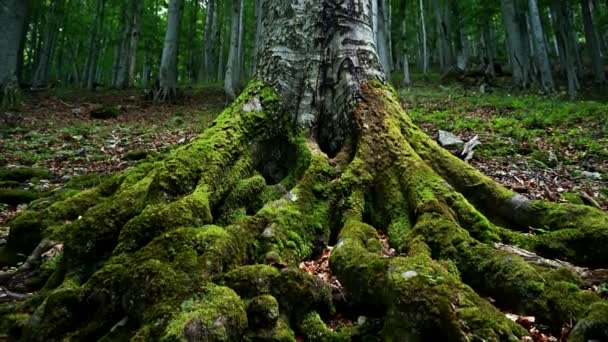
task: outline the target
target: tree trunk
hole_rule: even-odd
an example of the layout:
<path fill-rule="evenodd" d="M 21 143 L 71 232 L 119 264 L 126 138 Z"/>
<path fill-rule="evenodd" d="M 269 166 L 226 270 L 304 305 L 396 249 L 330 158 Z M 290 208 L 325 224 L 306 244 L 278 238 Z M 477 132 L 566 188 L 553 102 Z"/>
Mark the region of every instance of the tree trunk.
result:
<path fill-rule="evenodd" d="M 592 69 L 595 83 L 599 84 L 603 84 L 606 80 L 604 66 L 601 54 L 600 45 L 592 14 L 591 8 L 593 5 L 591 0 L 581 0 L 583 22 L 586 41 L 586 49 L 590 57 L 592 64 Z"/>
<path fill-rule="evenodd" d="M 240 77 L 240 41 L 241 35 L 240 31 L 241 27 L 240 22 L 242 10 L 242 0 L 230 0 L 231 4 L 230 35 L 230 46 L 224 81 L 224 89 L 227 100 L 230 102 L 236 99 L 238 85 Z"/>
<path fill-rule="evenodd" d="M 207 12 L 205 21 L 202 53 L 200 66 L 198 74 L 199 78 L 199 82 L 210 82 L 214 76 L 214 47 L 216 43 L 217 29 L 217 17 L 216 12 L 217 0 L 209 0 L 207 8 Z"/>
<path fill-rule="evenodd" d="M 264 42 L 256 76 L 242 94 L 198 138 L 160 160 L 148 161 L 112 177 L 100 186 L 80 193 L 39 212 L 26 210 L 11 222 L 10 235 L 1 253 L 28 253 L 31 258 L 17 270 L 0 274 L 0 281 L 38 271 L 35 260 L 51 246 L 60 242 L 64 249 L 59 266 L 38 296 L 26 305 L 15 306 L 4 326 L 25 341 L 70 340 L 197 341 L 343 341 L 355 340 L 422 341 L 521 341 L 529 332 L 509 319 L 499 310 L 535 316 L 536 322 L 559 334 L 565 324 L 576 324 L 569 341 L 604 340 L 608 303 L 559 263 L 539 267 L 522 258 L 524 246 L 545 258 L 555 258 L 590 267 L 608 267 L 608 213 L 589 207 L 529 200 L 500 186 L 436 144 L 411 122 L 386 81 L 374 42 L 371 0 L 349 2 L 273 0 L 264 2 Z M 297 267 L 300 263 L 325 255 L 335 287 Z M 325 323 L 346 315 L 358 322 L 331 330 Z M 389 247 L 377 232 L 386 230 Z M 544 227 L 534 235 L 528 233 L 531 227 Z M 519 249 L 504 247 L 504 243 L 519 244 Z"/>
<path fill-rule="evenodd" d="M 198 18 L 199 8 L 199 0 L 192 1 L 192 7 L 190 11 L 189 31 L 188 35 L 187 64 L 187 75 L 190 81 L 194 84 L 198 79 L 197 72 L 197 68 L 195 59 L 196 51 L 195 52 L 196 46 L 196 30 Z M 208 14 L 209 12 L 209 8 L 208 6 Z"/>
<path fill-rule="evenodd" d="M 46 86 L 49 80 L 49 76 L 52 64 L 52 58 L 56 45 L 62 20 L 63 6 L 63 0 L 52 0 L 50 3 L 49 13 L 47 15 L 47 22 L 43 36 L 44 36 L 41 50 L 32 82 L 33 87 L 38 88 Z"/>
<path fill-rule="evenodd" d="M 23 57 L 22 50 L 24 36 L 27 29 L 26 25 L 29 8 L 29 1 L 21 0 L 9 0 L 0 5 L 0 27 L 2 27 L 2 33 L 0 36 L 0 109 L 11 108 L 17 106 L 17 99 L 19 91 L 19 66 Z"/>
<path fill-rule="evenodd" d="M 544 31 L 542 26 L 539 12 L 536 0 L 528 0 L 529 8 L 529 17 L 532 34 L 534 50 L 535 51 L 534 55 L 537 67 L 539 69 L 541 90 L 546 94 L 552 94 L 555 90 L 548 52 L 547 50 Z"/>
<path fill-rule="evenodd" d="M 253 73 L 255 73 L 257 67 L 258 55 L 260 52 L 262 47 L 262 43 L 261 43 L 263 39 L 262 34 L 262 25 L 263 13 L 262 9 L 264 0 L 256 0 L 256 5 L 255 9 L 256 17 L 256 23 L 255 40 L 253 52 Z"/>
<path fill-rule="evenodd" d="M 530 86 L 531 72 L 529 50 L 529 40 L 527 37 L 527 30 L 522 25 L 520 10 L 518 6 L 517 0 L 501 0 L 501 5 L 507 40 L 508 49 L 513 73 L 513 84 L 520 89 L 526 89 Z M 527 25 L 524 20 L 523 25 Z"/>
<path fill-rule="evenodd" d="M 167 26 L 163 51 L 160 69 L 160 90 L 154 99 L 158 101 L 173 101 L 177 96 L 177 84 L 178 74 L 177 65 L 178 59 L 179 37 L 181 22 L 183 11 L 183 0 L 171 0 L 169 4 L 169 10 Z"/>
<path fill-rule="evenodd" d="M 116 55 L 117 61 L 115 61 L 116 69 L 116 75 L 112 87 L 119 89 L 125 89 L 130 87 L 133 83 L 135 72 L 140 25 L 141 16 L 143 11 L 143 2 L 139 0 L 129 0 L 123 4 L 120 27 L 121 29 L 119 51 Z"/>
<path fill-rule="evenodd" d="M 429 56 L 427 42 L 427 34 L 425 18 L 425 13 L 424 0 L 419 0 L 420 19 L 422 39 L 422 65 L 423 73 L 426 77 L 428 73 L 429 63 Z"/>
<path fill-rule="evenodd" d="M 88 90 L 93 90 L 95 85 L 95 78 L 99 56 L 99 38 L 103 30 L 105 4 L 105 0 L 97 0 L 96 5 L 95 24 L 90 37 L 87 62 L 87 66 L 85 69 L 85 84 Z"/>
<path fill-rule="evenodd" d="M 565 73 L 570 96 L 575 96 L 580 86 L 578 78 L 579 70 L 577 64 L 577 41 L 573 40 L 571 32 L 575 30 L 574 26 L 571 20 L 570 10 L 571 6 L 570 1 L 558 0 L 551 1 L 551 10 L 558 45 L 560 50 L 560 58 L 562 65 L 562 69 Z"/>
<path fill-rule="evenodd" d="M 409 64 L 408 52 L 407 21 L 408 17 L 407 16 L 407 0 L 401 0 L 402 12 L 403 17 L 401 26 L 402 44 L 403 44 L 402 48 L 403 80 L 403 84 L 407 87 L 411 87 L 412 84 L 410 75 Z"/>
<path fill-rule="evenodd" d="M 225 69 L 226 65 L 224 56 L 224 52 L 226 39 L 225 29 L 226 23 L 229 19 L 229 16 L 231 12 L 230 5 L 233 0 L 223 0 L 224 5 L 224 9 L 218 32 L 219 36 L 217 68 L 217 75 L 216 79 L 219 81 L 225 79 Z"/>

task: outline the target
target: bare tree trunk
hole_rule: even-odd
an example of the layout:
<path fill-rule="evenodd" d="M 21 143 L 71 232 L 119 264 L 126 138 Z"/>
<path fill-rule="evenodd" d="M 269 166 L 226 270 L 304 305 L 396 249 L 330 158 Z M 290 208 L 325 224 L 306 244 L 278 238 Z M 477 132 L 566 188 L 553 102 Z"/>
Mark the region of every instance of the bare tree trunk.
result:
<path fill-rule="evenodd" d="M 121 22 L 120 28 L 122 26 L 119 51 L 116 56 L 118 59 L 115 63 L 117 67 L 115 79 L 113 83 L 113 87 L 119 89 L 126 89 L 132 85 L 135 74 L 135 70 L 139 37 L 140 23 L 143 7 L 143 2 L 138 0 L 130 0 L 125 2 L 122 9 Z"/>
<path fill-rule="evenodd" d="M 43 42 L 41 51 L 32 82 L 34 87 L 43 87 L 47 85 L 52 64 L 52 59 L 56 46 L 63 14 L 63 0 L 54 0 L 50 2 L 49 12 L 47 15 L 47 21 L 43 37 Z"/>
<path fill-rule="evenodd" d="M 223 0 L 224 8 L 221 22 L 219 24 L 219 28 L 218 32 L 219 36 L 217 68 L 217 74 L 216 79 L 219 81 L 225 79 L 225 72 L 226 64 L 224 56 L 224 52 L 226 40 L 225 28 L 226 24 L 229 20 L 229 17 L 231 12 L 230 5 L 233 0 Z M 230 39 L 230 37 L 227 38 Z"/>
<path fill-rule="evenodd" d="M 257 67 L 258 55 L 261 49 L 261 42 L 263 38 L 262 35 L 262 25 L 263 13 L 262 9 L 264 0 L 256 0 L 256 5 L 255 9 L 256 17 L 256 22 L 255 41 L 253 51 L 253 73 L 255 74 Z"/>
<path fill-rule="evenodd" d="M 240 30 L 240 23 L 242 4 L 242 0 L 231 0 L 230 39 L 230 46 L 224 82 L 224 90 L 228 102 L 232 102 L 236 98 L 239 79 L 239 60 L 240 54 L 239 50 L 240 42 L 239 44 Z"/>
<path fill-rule="evenodd" d="M 606 82 L 604 66 L 601 53 L 599 40 L 593 17 L 591 7 L 592 9 L 593 4 L 591 0 L 581 0 L 582 11 L 582 15 L 586 40 L 586 50 L 590 56 L 595 83 L 602 84 Z"/>
<path fill-rule="evenodd" d="M 19 89 L 19 76 L 18 69 L 20 62 L 23 58 L 22 49 L 20 48 L 23 44 L 24 33 L 27 29 L 26 25 L 29 8 L 29 1 L 21 0 L 9 0 L 0 4 L 0 25 L 2 32 L 0 35 L 0 109 L 8 108 L 16 106 Z"/>
<path fill-rule="evenodd" d="M 535 54 L 534 54 L 537 66 L 540 72 L 540 81 L 541 89 L 547 94 L 552 94 L 555 90 L 548 52 L 545 41 L 545 37 L 536 0 L 528 0 L 529 8 L 529 16 L 533 39 Z"/>
<path fill-rule="evenodd" d="M 424 0 L 419 0 L 420 19 L 422 38 L 422 65 L 423 73 L 425 76 L 428 74 L 429 62 L 429 55 L 427 43 L 427 34 L 425 18 L 425 13 Z"/>
<path fill-rule="evenodd" d="M 99 55 L 99 42 L 103 29 L 104 18 L 105 0 L 97 0 L 96 4 L 95 23 L 90 37 L 86 67 L 84 71 L 84 81 L 87 89 L 92 90 L 94 89 L 95 79 Z"/>
<path fill-rule="evenodd" d="M 411 80 L 409 67 L 408 48 L 407 25 L 408 19 L 407 4 L 407 0 L 401 0 L 402 13 L 403 17 L 401 26 L 402 44 L 403 44 L 402 48 L 403 80 L 403 84 L 407 87 L 411 87 L 412 83 Z"/>
<path fill-rule="evenodd" d="M 514 0 L 501 0 L 501 5 L 507 40 L 508 49 L 513 73 L 513 84 L 520 89 L 527 89 L 530 85 L 531 72 L 529 50 L 529 40 L 527 34 L 527 30 L 522 25 L 526 25 L 526 21 L 522 22 L 520 10 Z"/>
<path fill-rule="evenodd" d="M 194 83 L 198 80 L 196 60 L 196 28 L 198 19 L 199 7 L 199 0 L 192 1 L 192 8 L 190 12 L 189 31 L 188 35 L 187 62 L 187 74 L 190 81 Z M 209 17 L 211 2 L 212 1 L 208 1 L 207 10 L 207 17 Z M 205 31 L 207 28 L 205 24 Z"/>
<path fill-rule="evenodd" d="M 158 101 L 173 101 L 177 96 L 177 88 L 178 72 L 177 68 L 178 58 L 179 38 L 181 22 L 183 11 L 183 0 L 171 0 L 169 4 L 169 11 L 164 46 L 161 62 L 160 71 L 160 90 L 155 98 Z"/>
<path fill-rule="evenodd" d="M 551 5 L 552 17 L 555 23 L 554 27 L 556 31 L 557 42 L 560 50 L 560 58 L 562 62 L 562 69 L 565 73 L 570 96 L 575 96 L 580 87 L 578 76 L 579 72 L 577 61 L 577 56 L 578 50 L 576 41 L 572 39 L 572 32 L 574 28 L 570 15 L 571 5 L 569 1 L 559 0 L 552 0 Z"/>

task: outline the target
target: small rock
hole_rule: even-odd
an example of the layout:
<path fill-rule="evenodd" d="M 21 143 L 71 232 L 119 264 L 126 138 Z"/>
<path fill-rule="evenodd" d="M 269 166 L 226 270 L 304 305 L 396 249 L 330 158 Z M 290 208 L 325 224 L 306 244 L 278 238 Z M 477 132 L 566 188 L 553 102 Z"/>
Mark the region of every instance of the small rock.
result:
<path fill-rule="evenodd" d="M 457 136 L 452 133 L 446 131 L 440 130 L 439 131 L 439 136 L 438 140 L 440 144 L 444 147 L 451 146 L 463 145 L 464 141 Z"/>
<path fill-rule="evenodd" d="M 405 279 L 407 280 L 417 276 L 417 272 L 412 270 L 408 270 L 410 271 L 403 272 L 402 275 L 404 278 Z"/>
<path fill-rule="evenodd" d="M 602 180 L 602 175 L 598 172 L 592 172 L 584 171 L 580 174 L 583 176 L 594 180 Z"/>

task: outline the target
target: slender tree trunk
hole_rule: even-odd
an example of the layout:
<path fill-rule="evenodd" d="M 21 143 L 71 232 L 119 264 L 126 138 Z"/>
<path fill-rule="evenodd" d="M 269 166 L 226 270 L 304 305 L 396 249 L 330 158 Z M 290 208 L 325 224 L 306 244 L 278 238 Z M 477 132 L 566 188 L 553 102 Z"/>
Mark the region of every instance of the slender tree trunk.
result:
<path fill-rule="evenodd" d="M 21 48 L 23 43 L 24 33 L 27 29 L 26 25 L 29 8 L 29 1 L 21 0 L 8 0 L 0 4 L 0 25 L 2 32 L 0 35 L 0 109 L 9 108 L 16 106 L 19 89 L 19 78 L 18 67 L 23 56 Z"/>
<path fill-rule="evenodd" d="M 130 57 L 129 63 L 128 84 L 130 86 L 134 85 L 135 81 L 137 62 L 137 55 L 140 36 L 141 20 L 144 8 L 144 1 L 134 1 L 133 8 L 134 14 L 131 22 L 130 41 L 129 53 Z"/>
<path fill-rule="evenodd" d="M 532 32 L 535 54 L 534 52 L 537 68 L 539 69 L 541 89 L 547 94 L 552 94 L 555 90 L 548 52 L 546 47 L 544 30 L 542 26 L 539 12 L 536 0 L 528 0 L 529 8 L 529 13 L 530 25 Z"/>
<path fill-rule="evenodd" d="M 425 18 L 425 13 L 424 0 L 419 0 L 420 22 L 422 30 L 421 29 L 422 39 L 422 67 L 423 73 L 426 77 L 428 75 L 429 61 L 429 54 L 427 42 L 427 34 Z"/>
<path fill-rule="evenodd" d="M 216 12 L 217 0 L 209 0 L 208 3 L 207 12 L 205 22 L 203 44 L 202 53 L 199 71 L 198 73 L 200 82 L 210 82 L 214 76 L 213 72 L 214 70 L 214 46 L 216 42 L 217 30 L 217 26 L 216 19 L 217 21 Z"/>
<path fill-rule="evenodd" d="M 149 40 L 146 40 L 144 44 L 144 60 L 142 74 L 142 86 L 144 89 L 148 89 L 150 85 L 151 73 L 151 67 L 152 63 L 151 58 L 151 44 Z"/>
<path fill-rule="evenodd" d="M 235 78 L 236 82 L 236 86 L 238 93 L 243 88 L 243 84 L 245 76 L 245 68 L 244 70 L 245 63 L 244 59 L 245 55 L 245 48 L 243 38 L 244 40 L 245 29 L 244 16 L 245 8 L 244 6 L 245 0 L 240 0 L 239 23 L 238 46 L 237 61 L 237 65 Z"/>
<path fill-rule="evenodd" d="M 42 49 L 41 50 L 32 82 L 34 87 L 43 87 L 48 84 L 50 72 L 53 62 L 52 58 L 56 45 L 62 20 L 63 10 L 63 0 L 52 0 L 50 3 L 50 7 L 47 16 L 47 21 L 43 37 Z"/>
<path fill-rule="evenodd" d="M 262 9 L 264 0 L 256 0 L 255 5 L 256 3 L 255 11 L 256 17 L 255 40 L 254 46 L 252 54 L 253 54 L 253 73 L 255 74 L 257 68 L 258 54 L 260 53 L 262 42 L 263 37 L 262 36 L 262 27 L 263 13 Z"/>
<path fill-rule="evenodd" d="M 192 1 L 192 4 L 190 14 L 188 39 L 187 58 L 187 72 L 189 80 L 194 84 L 198 79 L 197 73 L 196 56 L 196 33 L 199 10 L 199 0 Z M 208 1 L 207 14 L 207 18 L 210 14 L 211 6 L 210 1 Z M 205 24 L 205 30 L 208 28 Z"/>
<path fill-rule="evenodd" d="M 582 15 L 586 40 L 586 49 L 590 57 L 592 64 L 592 69 L 595 83 L 600 84 L 604 84 L 606 81 L 604 66 L 601 53 L 599 40 L 593 17 L 591 7 L 592 9 L 593 4 L 591 0 L 581 0 L 582 11 Z"/>
<path fill-rule="evenodd" d="M 411 87 L 412 84 L 410 74 L 408 52 L 408 48 L 407 25 L 408 20 L 407 7 L 407 0 L 401 0 L 402 13 L 403 17 L 401 26 L 402 44 L 403 44 L 402 49 L 403 78 L 403 82 L 406 87 Z"/>
<path fill-rule="evenodd" d="M 226 34 L 225 30 L 226 24 L 229 20 L 229 18 L 231 11 L 230 4 L 235 0 L 223 0 L 224 6 L 223 14 L 222 19 L 219 24 L 219 31 L 218 29 L 219 37 L 218 51 L 217 70 L 217 75 L 216 80 L 225 80 L 225 70 L 226 64 L 224 56 L 225 45 L 226 41 Z M 230 37 L 227 38 L 230 39 Z"/>
<path fill-rule="evenodd" d="M 96 4 L 95 23 L 90 38 L 88 50 L 87 65 L 85 69 L 85 74 L 84 78 L 87 89 L 92 90 L 94 89 L 95 81 L 95 75 L 96 73 L 99 55 L 99 39 L 103 29 L 104 18 L 105 0 L 97 0 Z"/>
<path fill-rule="evenodd" d="M 527 30 L 522 25 L 520 10 L 515 0 L 501 0 L 501 5 L 504 23 L 507 39 L 507 44 L 512 68 L 513 78 L 513 84 L 520 89 L 525 89 L 529 87 L 531 74 L 529 54 L 529 40 L 527 34 Z M 523 24 L 526 25 L 524 20 Z"/>
<path fill-rule="evenodd" d="M 120 37 L 119 53 L 115 56 L 119 59 L 115 63 L 117 68 L 115 79 L 113 83 L 113 87 L 119 89 L 125 89 L 129 87 L 133 84 L 133 80 L 135 76 L 135 70 L 139 37 L 140 23 L 141 17 L 143 10 L 143 2 L 139 0 L 129 0 L 123 4 L 120 27 L 122 28 Z"/>
<path fill-rule="evenodd" d="M 577 45 L 577 41 L 572 39 L 572 31 L 574 31 L 574 27 L 570 17 L 571 5 L 569 1 L 559 0 L 553 0 L 551 3 L 552 16 L 555 23 L 557 41 L 561 51 L 560 56 L 563 65 L 562 68 L 565 73 L 570 96 L 575 96 L 580 87 L 578 77 L 579 71 L 577 63 L 577 56 L 578 52 Z"/>
<path fill-rule="evenodd" d="M 377 23 L 375 26 L 377 26 L 376 37 L 375 39 L 378 47 L 379 57 L 385 72 L 390 76 L 391 70 L 391 64 L 390 46 L 388 26 L 387 22 L 389 17 L 388 14 L 389 9 L 388 6 L 388 2 L 385 0 L 373 0 L 377 2 L 377 13 L 373 15 L 378 19 L 376 19 Z"/>
<path fill-rule="evenodd" d="M 224 81 L 224 90 L 228 102 L 232 102 L 236 98 L 239 79 L 239 52 L 240 22 L 242 3 L 241 5 L 242 0 L 231 0 L 231 5 L 230 32 L 230 46 Z"/>
<path fill-rule="evenodd" d="M 177 88 L 178 72 L 177 68 L 178 58 L 179 36 L 182 16 L 183 12 L 183 0 L 171 0 L 169 4 L 169 11 L 164 46 L 161 62 L 160 71 L 160 90 L 156 97 L 157 101 L 173 101 L 177 96 Z"/>
<path fill-rule="evenodd" d="M 493 48 L 492 49 L 493 43 L 492 26 L 489 18 L 486 18 L 482 32 L 482 38 L 481 36 L 482 44 L 484 72 L 486 76 L 492 80 L 495 78 L 495 56 Z"/>

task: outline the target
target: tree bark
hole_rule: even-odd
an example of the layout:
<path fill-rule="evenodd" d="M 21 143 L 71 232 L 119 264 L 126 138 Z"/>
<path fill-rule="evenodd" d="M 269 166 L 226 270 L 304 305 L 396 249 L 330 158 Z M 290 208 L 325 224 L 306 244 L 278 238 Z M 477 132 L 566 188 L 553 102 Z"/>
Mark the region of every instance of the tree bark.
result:
<path fill-rule="evenodd" d="M 90 37 L 87 62 L 85 71 L 84 82 L 88 90 L 93 90 L 95 85 L 95 78 L 99 55 L 99 38 L 103 30 L 104 16 L 105 4 L 105 0 L 97 0 L 96 5 L 95 22 L 93 30 Z"/>
<path fill-rule="evenodd" d="M 232 102 L 236 98 L 239 80 L 240 80 L 240 48 L 241 44 L 240 41 L 241 36 L 242 0 L 231 0 L 230 38 L 229 36 L 230 46 L 226 68 L 226 72 L 224 80 L 224 90 L 228 102 Z"/>
<path fill-rule="evenodd" d="M 198 341 L 354 341 L 379 339 L 393 341 L 521 341 L 530 332 L 506 318 L 500 310 L 535 316 L 537 324 L 549 327 L 552 333 L 561 333 L 564 324 L 575 324 L 570 341 L 604 340 L 608 303 L 567 270 L 576 267 L 602 268 L 608 266 L 608 213 L 590 207 L 530 200 L 505 189 L 441 147 L 412 123 L 385 78 L 375 43 L 371 0 L 344 2 L 316 0 L 264 1 L 264 43 L 256 75 L 241 95 L 199 137 L 158 160 L 145 162 L 112 177 L 97 188 L 89 189 L 40 211 L 25 211 L 11 222 L 10 235 L 0 254 L 4 258 L 8 252 L 38 255 L 48 241 L 63 242 L 64 250 L 60 265 L 36 300 L 14 307 L 6 325 L 24 341 L 71 340 Z M 297 267 L 303 262 L 324 255 L 337 288 Z M 557 269 L 540 268 L 521 257 L 533 254 L 546 260 L 561 259 Z M 333 330 L 325 323 L 342 316 L 368 317 Z M 15 272 L 13 278 L 46 268 L 29 261 L 27 273 Z M 528 234 L 530 227 L 543 227 L 544 233 Z M 380 237 L 378 229 L 387 232 L 388 242 Z"/>
<path fill-rule="evenodd" d="M 9 108 L 14 107 L 17 103 L 17 98 L 19 91 L 19 68 L 20 62 L 23 58 L 23 50 L 19 47 L 23 46 L 23 41 L 27 29 L 26 25 L 29 7 L 29 1 L 15 0 L 9 0 L 0 5 L 0 24 L 3 32 L 0 36 L 0 109 Z"/>
<path fill-rule="evenodd" d="M 427 34 L 425 16 L 425 9 L 423 0 L 419 0 L 420 22 L 421 26 L 422 42 L 422 65 L 423 73 L 425 76 L 428 74 L 429 62 L 429 56 L 427 42 Z"/>
<path fill-rule="evenodd" d="M 552 94 L 555 90 L 548 52 L 546 46 L 544 30 L 542 26 L 538 6 L 535 0 L 528 0 L 529 8 L 529 19 L 532 32 L 533 44 L 535 52 L 534 56 L 536 60 L 536 64 L 540 75 L 540 84 L 541 88 L 545 94 Z"/>
<path fill-rule="evenodd" d="M 63 13 L 63 0 L 54 0 L 50 2 L 50 6 L 45 29 L 43 36 L 43 40 L 41 52 L 38 57 L 37 65 L 32 82 L 33 87 L 39 88 L 47 85 L 49 80 L 49 76 L 53 60 L 52 60 L 59 34 L 60 33 L 59 29 L 61 25 Z"/>
<path fill-rule="evenodd" d="M 577 61 L 577 57 L 578 52 L 577 45 L 577 41 L 572 39 L 573 33 L 575 29 L 571 19 L 570 11 L 571 5 L 569 1 L 559 0 L 553 0 L 551 3 L 551 10 L 558 45 L 561 52 L 560 57 L 562 65 L 562 69 L 566 76 L 568 91 L 571 96 L 575 96 L 580 87 L 578 76 L 579 72 Z"/>
<path fill-rule="evenodd" d="M 402 47 L 403 83 L 406 87 L 411 87 L 412 83 L 410 75 L 409 65 L 408 50 L 407 24 L 408 20 L 407 5 L 407 0 L 402 0 L 401 2 L 403 19 L 402 20 L 401 28 L 402 42 L 403 46 Z"/>
<path fill-rule="evenodd" d="M 606 81 L 604 66 L 601 53 L 598 34 L 595 26 L 591 9 L 593 5 L 592 0 L 581 0 L 583 22 L 586 41 L 586 49 L 590 57 L 592 64 L 592 69 L 595 83 L 600 84 L 604 84 Z"/>
<path fill-rule="evenodd" d="M 190 18 L 189 25 L 187 57 L 187 75 L 190 81 L 194 84 L 198 79 L 196 62 L 195 57 L 196 53 L 195 48 L 196 50 L 196 30 L 198 18 L 199 8 L 199 0 L 196 0 L 192 2 L 190 13 Z"/>
<path fill-rule="evenodd" d="M 513 85 L 521 89 L 525 89 L 529 88 L 531 79 L 531 73 L 529 49 L 529 41 L 526 29 L 522 25 L 520 9 L 516 0 L 501 0 L 501 5 L 504 23 L 507 39 L 508 50 L 510 57 L 513 75 Z M 524 20 L 523 24 L 526 25 Z"/>
<path fill-rule="evenodd" d="M 178 74 L 177 65 L 178 59 L 179 37 L 181 22 L 183 11 L 183 0 L 171 0 L 169 4 L 169 12 L 166 33 L 160 69 L 160 90 L 155 98 L 158 101 L 173 101 L 177 96 L 177 84 Z"/>
<path fill-rule="evenodd" d="M 255 4 L 256 4 L 255 10 L 256 16 L 256 21 L 255 40 L 253 52 L 253 72 L 254 74 L 257 68 L 258 55 L 261 51 L 262 45 L 261 41 L 263 40 L 262 33 L 262 25 L 263 13 L 262 9 L 264 0 L 256 0 Z"/>
<path fill-rule="evenodd" d="M 198 74 L 200 82 L 209 82 L 215 77 L 214 71 L 215 63 L 214 48 L 216 44 L 217 30 L 217 0 L 209 0 L 207 10 L 204 29 L 203 47 L 200 66 Z"/>

